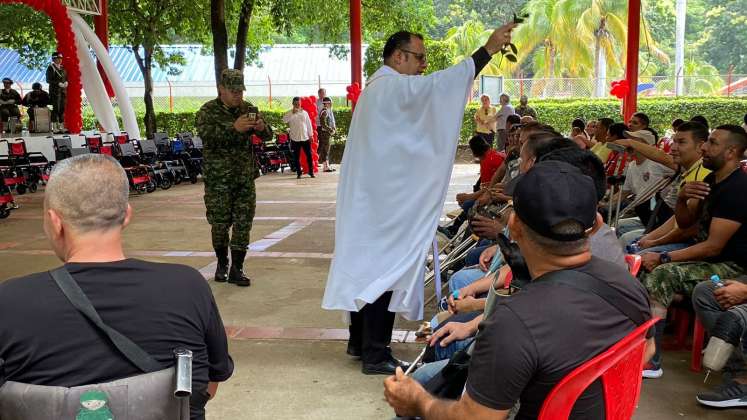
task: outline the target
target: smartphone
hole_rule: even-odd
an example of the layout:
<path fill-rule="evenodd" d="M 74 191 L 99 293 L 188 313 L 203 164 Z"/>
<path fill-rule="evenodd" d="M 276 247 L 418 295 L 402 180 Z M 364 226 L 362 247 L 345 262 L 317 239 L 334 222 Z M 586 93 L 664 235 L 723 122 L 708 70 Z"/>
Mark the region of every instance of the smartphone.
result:
<path fill-rule="evenodd" d="M 251 121 L 256 121 L 259 111 L 257 107 L 251 106 L 249 106 L 246 114 Z"/>

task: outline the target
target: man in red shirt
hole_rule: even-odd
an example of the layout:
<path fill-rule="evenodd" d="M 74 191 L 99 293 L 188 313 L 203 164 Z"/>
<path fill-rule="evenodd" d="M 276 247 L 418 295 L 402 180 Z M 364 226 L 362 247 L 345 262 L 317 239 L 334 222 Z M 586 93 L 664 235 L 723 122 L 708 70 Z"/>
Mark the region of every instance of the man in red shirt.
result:
<path fill-rule="evenodd" d="M 488 187 L 495 173 L 502 165 L 506 157 L 505 152 L 498 152 L 490 146 L 484 138 L 476 135 L 470 139 L 469 146 L 475 158 L 479 160 L 480 166 L 480 189 L 473 193 L 463 193 L 457 194 L 456 199 L 463 211 L 461 215 L 455 219 L 453 223 L 447 227 L 443 227 L 439 226 L 438 231 L 450 238 L 457 232 L 461 224 L 467 220 L 469 211 L 473 206 L 478 198 L 484 194 L 488 194 Z"/>

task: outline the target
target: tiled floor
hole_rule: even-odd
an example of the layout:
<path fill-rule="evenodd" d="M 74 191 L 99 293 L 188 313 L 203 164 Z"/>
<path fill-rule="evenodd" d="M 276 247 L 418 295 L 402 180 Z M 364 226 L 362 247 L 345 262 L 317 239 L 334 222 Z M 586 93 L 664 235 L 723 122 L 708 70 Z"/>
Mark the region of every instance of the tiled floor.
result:
<path fill-rule="evenodd" d="M 293 175 L 272 174 L 258 179 L 258 205 L 252 233 L 252 244 L 245 266 L 253 281 L 250 288 L 239 288 L 229 284 L 210 282 L 229 336 L 236 368 L 233 378 L 221 386 L 217 398 L 208 405 L 208 419 L 387 419 L 393 414 L 383 400 L 381 378 L 360 375 L 360 364 L 344 355 L 347 330 L 340 313 L 321 310 L 320 306 L 334 246 L 335 196 L 338 173 L 321 175 L 316 179 L 296 180 Z M 198 268 L 209 281 L 215 268 L 202 197 L 202 183 L 195 185 L 183 184 L 166 191 L 131 197 L 134 214 L 133 224 L 126 230 L 125 241 L 129 257 L 182 263 Z M 645 382 L 636 418 L 648 420 L 694 418 L 701 420 L 747 418 L 747 410 L 713 411 L 699 407 L 694 399 L 703 377 L 687 370 L 689 354 L 681 352 L 666 352 L 665 375 L 661 380 Z M 41 227 L 43 191 L 17 197 L 22 207 L 0 223 L 0 281 L 53 267 L 59 264 L 48 246 Z M 414 359 L 421 347 L 413 338 L 417 323 L 397 319 L 393 347 L 402 359 Z M 469 190 L 476 176 L 476 165 L 456 165 L 444 211 L 456 208 L 453 198 L 456 193 Z M 427 315 L 433 314 L 433 308 L 428 308 Z"/>

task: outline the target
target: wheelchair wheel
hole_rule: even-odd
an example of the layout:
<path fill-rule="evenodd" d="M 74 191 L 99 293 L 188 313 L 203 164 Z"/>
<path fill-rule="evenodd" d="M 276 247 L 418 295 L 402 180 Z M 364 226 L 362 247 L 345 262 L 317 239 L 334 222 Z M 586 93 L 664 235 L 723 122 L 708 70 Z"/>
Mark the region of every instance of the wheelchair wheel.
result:
<path fill-rule="evenodd" d="M 191 184 L 196 184 L 197 182 L 197 174 L 195 173 L 191 174 L 190 173 L 189 179 Z"/>
<path fill-rule="evenodd" d="M 174 185 L 178 185 L 182 183 L 183 178 L 181 173 L 177 173 L 175 174 Z"/>
<path fill-rule="evenodd" d="M 4 203 L 1 207 L 0 205 L 0 219 L 2 219 L 7 218 L 10 214 L 10 210 Z"/>
<path fill-rule="evenodd" d="M 146 192 L 149 193 L 153 193 L 156 189 L 157 187 L 154 181 L 149 181 L 146 185 Z"/>
<path fill-rule="evenodd" d="M 39 186 L 35 183 L 31 183 L 33 184 L 30 184 L 29 189 L 31 193 L 35 193 L 37 191 L 38 187 Z"/>
<path fill-rule="evenodd" d="M 171 189 L 172 184 L 171 180 L 167 177 L 162 177 L 159 185 L 162 190 L 168 190 L 170 187 Z"/>
<path fill-rule="evenodd" d="M 22 184 L 18 184 L 17 186 L 16 184 L 16 192 L 18 195 L 22 195 L 26 193 L 27 189 L 26 185 Z"/>

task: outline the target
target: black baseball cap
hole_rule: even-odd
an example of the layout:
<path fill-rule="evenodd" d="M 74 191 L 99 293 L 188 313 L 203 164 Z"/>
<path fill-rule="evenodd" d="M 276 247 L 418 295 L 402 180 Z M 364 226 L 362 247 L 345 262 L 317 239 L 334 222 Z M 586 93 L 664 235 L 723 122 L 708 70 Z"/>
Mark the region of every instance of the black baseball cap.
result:
<path fill-rule="evenodd" d="M 6 77 L 7 78 L 3 78 L 2 81 L 3 84 L 11 84 L 14 82 L 11 79 Z"/>
<path fill-rule="evenodd" d="M 597 211 L 597 196 L 595 184 L 591 177 L 585 175 L 576 167 L 561 161 L 544 161 L 534 165 L 528 172 L 518 177 L 507 186 L 506 193 L 512 196 L 514 211 L 521 221 L 533 230 L 544 237 L 561 241 L 573 241 L 584 238 L 590 229 L 594 227 Z M 559 224 L 570 220 L 580 223 L 584 229 L 584 233 L 568 235 L 555 233 L 551 230 Z"/>

